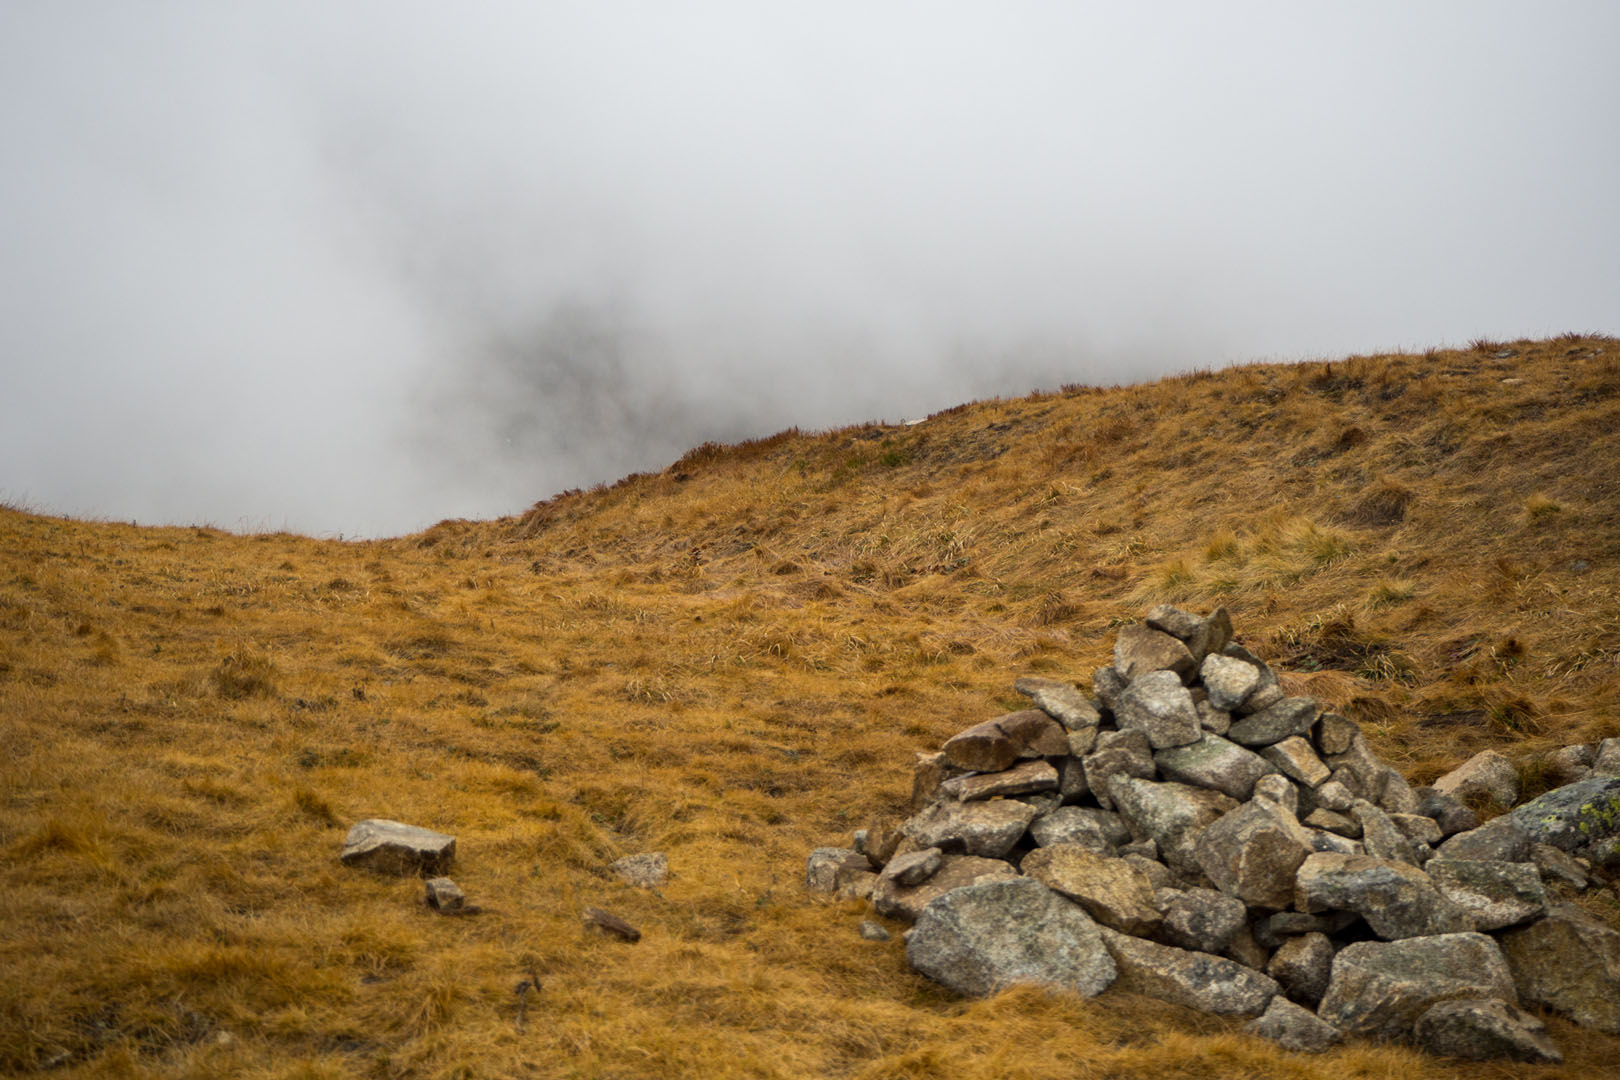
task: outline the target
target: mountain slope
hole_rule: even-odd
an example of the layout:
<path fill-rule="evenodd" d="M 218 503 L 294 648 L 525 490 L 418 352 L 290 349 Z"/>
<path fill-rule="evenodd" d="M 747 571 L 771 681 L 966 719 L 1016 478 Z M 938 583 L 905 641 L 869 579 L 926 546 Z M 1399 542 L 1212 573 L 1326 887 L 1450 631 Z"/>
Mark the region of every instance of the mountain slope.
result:
<path fill-rule="evenodd" d="M 1089 681 L 1119 625 L 1161 600 L 1200 610 L 1226 603 L 1243 639 L 1300 687 L 1358 718 L 1382 755 L 1422 782 L 1489 745 L 1516 756 L 1620 731 L 1620 342 L 1573 336 L 1448 352 L 1227 369 L 1116 389 L 1083 388 L 959 407 L 910 426 L 875 425 L 694 450 L 664 472 L 550 500 L 517 519 L 443 523 L 413 537 L 361 543 L 79 522 L 0 511 L 0 701 L 8 752 L 0 763 L 0 848 L 11 915 L 0 933 L 0 962 L 31 975 L 0 990 L 0 1068 L 91 1075 L 977 1076 L 1042 1075 L 1465 1075 L 1469 1069 L 1378 1046 L 1298 1060 L 1235 1034 L 1236 1025 L 1116 994 L 1085 1003 L 1024 992 L 961 1003 L 905 968 L 902 944 L 862 941 L 859 907 L 813 903 L 800 887 L 805 852 L 904 809 L 912 753 L 1020 702 L 1010 683 L 1025 671 Z M 447 920 L 419 906 L 420 885 L 341 869 L 334 858 L 348 824 L 371 815 L 415 822 L 459 836 L 458 879 L 483 914 Z M 618 883 L 605 864 L 643 849 L 667 851 L 675 876 L 656 893 Z M 1616 1043 L 1551 1021 L 1575 1077 L 1607 1066 Z M 585 934 L 584 906 L 611 908 L 645 931 L 632 947 Z M 541 981 L 518 1032 L 516 983 L 532 973 Z"/>

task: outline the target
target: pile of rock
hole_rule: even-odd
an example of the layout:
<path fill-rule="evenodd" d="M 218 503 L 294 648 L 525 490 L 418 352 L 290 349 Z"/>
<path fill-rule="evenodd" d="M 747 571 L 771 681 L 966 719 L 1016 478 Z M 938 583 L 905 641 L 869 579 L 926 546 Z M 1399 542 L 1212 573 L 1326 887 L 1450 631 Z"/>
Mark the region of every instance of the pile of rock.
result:
<path fill-rule="evenodd" d="M 1620 865 L 1620 777 L 1591 774 L 1482 825 L 1468 804 L 1474 775 L 1497 765 L 1478 758 L 1430 787 L 1416 789 L 1372 752 L 1354 722 L 1283 690 L 1267 665 L 1235 641 L 1225 608 L 1204 619 L 1163 605 L 1117 637 L 1113 665 L 1095 672 L 1091 695 L 1055 679 L 1022 678 L 1014 685 L 1037 706 L 970 727 L 916 760 L 912 817 L 895 827 L 859 830 L 851 848 L 819 848 L 809 859 L 808 884 L 823 893 L 869 900 L 880 915 L 911 923 L 906 953 L 913 968 L 962 993 L 985 996 L 1014 983 L 1039 982 L 1094 996 L 1112 985 L 1217 1014 L 1257 1017 L 1246 1029 L 1297 1050 L 1322 1050 L 1347 1034 L 1412 1042 L 1438 1054 L 1559 1061 L 1543 1025 L 1521 1003 L 1551 1007 L 1608 1032 L 1620 1033 L 1620 933 L 1561 900 Z"/>

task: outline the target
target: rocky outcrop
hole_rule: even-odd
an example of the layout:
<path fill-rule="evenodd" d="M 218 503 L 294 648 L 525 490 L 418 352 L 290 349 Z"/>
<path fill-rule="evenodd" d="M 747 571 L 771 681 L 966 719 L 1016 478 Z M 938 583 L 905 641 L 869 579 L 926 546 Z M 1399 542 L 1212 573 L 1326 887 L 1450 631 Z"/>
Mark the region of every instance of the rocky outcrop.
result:
<path fill-rule="evenodd" d="M 454 836 L 387 819 L 368 819 L 357 823 L 348 832 L 340 857 L 342 865 L 368 869 L 381 873 L 399 875 L 417 874 L 423 877 L 435 877 L 448 873 L 454 860 L 456 841 Z"/>
<path fill-rule="evenodd" d="M 858 831 L 855 847 L 813 852 L 806 881 L 816 890 L 844 898 L 868 892 L 879 915 L 914 924 L 907 953 L 913 968 L 965 994 L 982 995 L 1025 981 L 1100 994 L 1108 985 L 1213 1013 L 1255 1017 L 1246 1030 L 1294 1050 L 1320 1051 L 1347 1034 L 1407 1042 L 1445 1055 L 1553 1062 L 1559 1053 L 1521 1004 L 1549 1007 L 1602 1031 L 1620 1031 L 1620 934 L 1556 898 L 1589 886 L 1609 859 L 1620 864 L 1620 739 L 1563 754 L 1541 774 L 1574 777 L 1572 783 L 1480 824 L 1518 797 L 1518 768 L 1501 755 L 1480 754 L 1429 787 L 1415 787 L 1378 757 L 1353 721 L 1289 694 L 1266 664 L 1234 639 L 1225 610 L 1204 618 L 1163 605 L 1118 636 L 1113 664 L 1094 673 L 1089 695 L 1077 684 L 1025 675 L 1014 686 L 1037 706 L 973 725 L 915 761 L 912 815 L 904 822 Z"/>

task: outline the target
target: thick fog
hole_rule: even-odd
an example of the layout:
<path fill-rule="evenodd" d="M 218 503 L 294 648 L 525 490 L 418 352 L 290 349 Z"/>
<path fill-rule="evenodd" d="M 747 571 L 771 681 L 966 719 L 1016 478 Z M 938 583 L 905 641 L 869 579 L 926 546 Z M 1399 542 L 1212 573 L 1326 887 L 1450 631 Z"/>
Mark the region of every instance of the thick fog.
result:
<path fill-rule="evenodd" d="M 1612 3 L 833 3 L 144 3 L 11 0 L 0 7 L 0 499 L 55 513 L 354 536 L 404 533 L 445 517 L 511 514 L 552 493 L 663 466 L 694 444 L 876 419 L 907 419 L 971 399 L 1067 384 L 1134 381 L 1189 368 L 1620 327 L 1620 6 Z"/>

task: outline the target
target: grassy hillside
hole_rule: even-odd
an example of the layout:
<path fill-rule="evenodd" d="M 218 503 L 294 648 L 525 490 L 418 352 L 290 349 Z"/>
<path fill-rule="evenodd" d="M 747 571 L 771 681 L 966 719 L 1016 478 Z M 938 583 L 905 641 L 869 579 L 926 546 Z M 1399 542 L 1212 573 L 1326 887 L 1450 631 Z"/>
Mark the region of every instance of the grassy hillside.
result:
<path fill-rule="evenodd" d="M 862 905 L 813 901 L 801 888 L 805 853 L 904 810 L 913 752 L 1020 703 L 1012 678 L 1029 671 L 1081 680 L 1108 659 L 1113 629 L 1158 602 L 1231 609 L 1240 638 L 1304 690 L 1355 716 L 1384 757 L 1424 782 L 1486 746 L 1515 755 L 1620 733 L 1620 341 L 1572 336 L 1427 354 L 1221 370 L 1127 388 L 1085 388 L 959 407 L 914 426 L 870 426 L 696 449 L 664 472 L 546 501 L 519 519 L 443 523 L 413 537 L 362 543 L 73 521 L 0 510 L 0 969 L 0 1072 L 90 1076 L 659 1077 L 1291 1077 L 1594 1076 L 1613 1069 L 1620 1043 L 1548 1018 L 1569 1062 L 1561 1069 L 1464 1066 L 1364 1044 L 1315 1059 L 1286 1055 L 1217 1019 L 1112 992 L 1090 1002 L 1030 992 L 962 1002 L 906 969 L 902 943 L 861 940 Z M 377 815 L 457 834 L 457 879 L 481 914 L 445 919 L 420 904 L 421 883 L 342 869 L 335 859 L 348 825 Z M 605 867 L 621 854 L 667 851 L 674 877 L 656 892 L 621 884 Z M 587 905 L 618 912 L 645 932 L 632 946 L 587 933 L 579 918 Z M 1604 889 L 1590 903 L 1619 924 L 1620 897 Z M 520 1032 L 516 986 L 539 977 Z"/>

